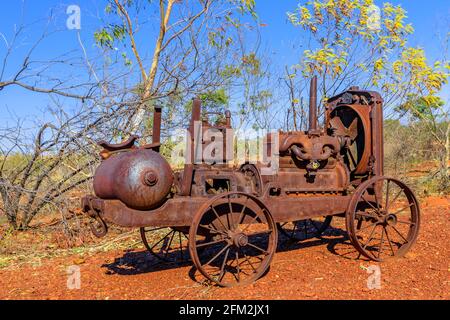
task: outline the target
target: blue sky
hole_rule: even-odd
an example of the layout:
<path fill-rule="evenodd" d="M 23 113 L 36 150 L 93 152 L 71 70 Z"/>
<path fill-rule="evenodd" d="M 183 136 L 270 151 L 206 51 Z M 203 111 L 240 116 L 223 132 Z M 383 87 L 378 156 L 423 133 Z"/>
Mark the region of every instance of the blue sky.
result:
<path fill-rule="evenodd" d="M 257 0 L 257 11 L 262 22 L 266 24 L 262 29 L 262 39 L 265 46 L 271 49 L 277 56 L 288 64 L 295 64 L 300 58 L 292 53 L 291 47 L 292 41 L 298 37 L 299 29 L 291 26 L 286 20 L 286 12 L 295 10 L 299 2 L 298 0 Z M 436 30 L 442 29 L 444 19 L 450 20 L 450 0 L 432 0 L 428 1 L 418 0 L 390 0 L 395 4 L 401 4 L 408 12 L 409 22 L 414 23 L 415 33 L 409 44 L 426 48 L 428 59 L 432 61 L 439 59 L 441 53 L 435 35 Z M 59 18 L 55 20 L 55 26 L 61 29 L 65 28 L 65 10 L 68 5 L 75 4 L 80 5 L 82 12 L 82 23 L 81 36 L 88 48 L 94 46 L 92 32 L 100 25 L 96 15 L 104 10 L 105 0 L 86 0 L 61 2 L 56 0 L 26 0 L 26 6 L 25 21 L 32 21 L 46 17 L 52 9 Z M 9 87 L 0 92 L 0 122 L 10 116 L 5 112 L 5 107 L 20 116 L 41 114 L 41 110 L 45 107 L 48 101 L 45 96 L 27 92 L 21 89 Z M 66 30 L 53 37 L 42 45 L 37 53 L 42 57 L 54 56 L 77 47 L 77 34 L 73 31 Z M 19 23 L 22 0 L 2 1 L 2 9 L 0 13 L 0 35 L 4 35 L 8 40 L 11 35 L 14 25 Z M 30 40 L 38 36 L 41 29 L 37 27 L 29 32 Z M 5 49 L 4 42 L 0 36 L 0 59 L 4 56 Z M 19 55 L 10 60 L 11 67 L 21 62 Z M 381 5 L 383 1 L 376 1 L 376 4 Z M 27 47 L 26 41 L 22 49 Z M 445 91 L 444 96 L 449 95 Z"/>

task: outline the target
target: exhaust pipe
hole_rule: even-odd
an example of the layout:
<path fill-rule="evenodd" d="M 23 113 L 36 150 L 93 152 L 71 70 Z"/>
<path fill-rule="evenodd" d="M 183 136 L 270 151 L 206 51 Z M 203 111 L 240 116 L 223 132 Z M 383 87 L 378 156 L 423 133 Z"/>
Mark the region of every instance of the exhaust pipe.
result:
<path fill-rule="evenodd" d="M 313 133 L 318 130 L 317 129 L 317 76 L 315 76 L 311 79 L 310 90 L 309 112 L 309 132 Z"/>
<path fill-rule="evenodd" d="M 152 139 L 152 143 L 155 144 L 160 143 L 161 127 L 161 118 L 162 108 L 157 106 L 155 106 L 154 109 L 153 128 Z"/>
<path fill-rule="evenodd" d="M 194 168 L 194 164 L 196 159 L 196 146 L 195 127 L 195 123 L 201 120 L 201 100 L 198 98 L 194 98 L 192 106 L 192 113 L 191 120 L 189 128 L 190 134 L 190 141 L 188 141 L 187 146 L 190 150 L 190 159 L 186 159 L 187 163 L 185 164 L 181 186 L 180 195 L 185 196 L 190 195 L 191 191 L 192 181 Z"/>

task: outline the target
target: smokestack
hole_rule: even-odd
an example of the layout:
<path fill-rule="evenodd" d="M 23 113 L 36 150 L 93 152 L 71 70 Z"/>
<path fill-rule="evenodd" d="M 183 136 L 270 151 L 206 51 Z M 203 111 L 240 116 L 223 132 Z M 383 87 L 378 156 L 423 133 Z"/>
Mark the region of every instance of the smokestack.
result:
<path fill-rule="evenodd" d="M 201 107 L 201 100 L 197 98 L 195 98 L 193 99 L 192 116 L 191 121 L 191 125 L 194 125 L 194 121 L 200 121 Z"/>
<path fill-rule="evenodd" d="M 312 132 L 317 130 L 317 76 L 314 76 L 311 80 L 310 88 L 310 92 L 309 113 L 309 131 L 313 131 Z"/>
<path fill-rule="evenodd" d="M 201 107 L 202 101 L 198 98 L 194 98 L 192 108 L 192 115 L 190 128 L 191 140 L 191 163 L 193 164 L 198 162 L 198 161 L 202 162 L 202 140 L 201 117 Z"/>
<path fill-rule="evenodd" d="M 162 108 L 157 106 L 155 106 L 154 109 L 153 128 L 152 140 L 153 144 L 158 143 L 160 143 L 161 125 L 161 118 Z"/>

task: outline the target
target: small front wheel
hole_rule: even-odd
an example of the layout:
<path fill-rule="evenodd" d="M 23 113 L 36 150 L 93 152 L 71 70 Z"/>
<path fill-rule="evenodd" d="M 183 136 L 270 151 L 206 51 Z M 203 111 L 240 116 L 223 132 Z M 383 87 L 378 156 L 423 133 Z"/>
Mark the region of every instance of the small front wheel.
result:
<path fill-rule="evenodd" d="M 418 201 L 412 191 L 402 182 L 393 178 L 383 177 L 375 177 L 361 184 L 357 189 L 351 200 L 349 207 L 346 213 L 346 223 L 348 235 L 358 252 L 368 258 L 375 261 L 382 261 L 388 258 L 404 256 L 411 247 L 416 241 L 418 234 L 420 222 L 420 213 Z"/>

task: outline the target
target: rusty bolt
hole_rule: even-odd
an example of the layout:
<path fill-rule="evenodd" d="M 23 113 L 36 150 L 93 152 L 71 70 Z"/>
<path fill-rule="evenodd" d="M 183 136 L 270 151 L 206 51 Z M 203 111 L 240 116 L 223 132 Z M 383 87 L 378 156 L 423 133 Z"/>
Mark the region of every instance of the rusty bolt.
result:
<path fill-rule="evenodd" d="M 145 184 L 149 186 L 154 186 L 158 181 L 158 177 L 156 173 L 152 170 L 148 170 L 150 171 L 145 172 L 143 179 L 144 183 Z"/>

